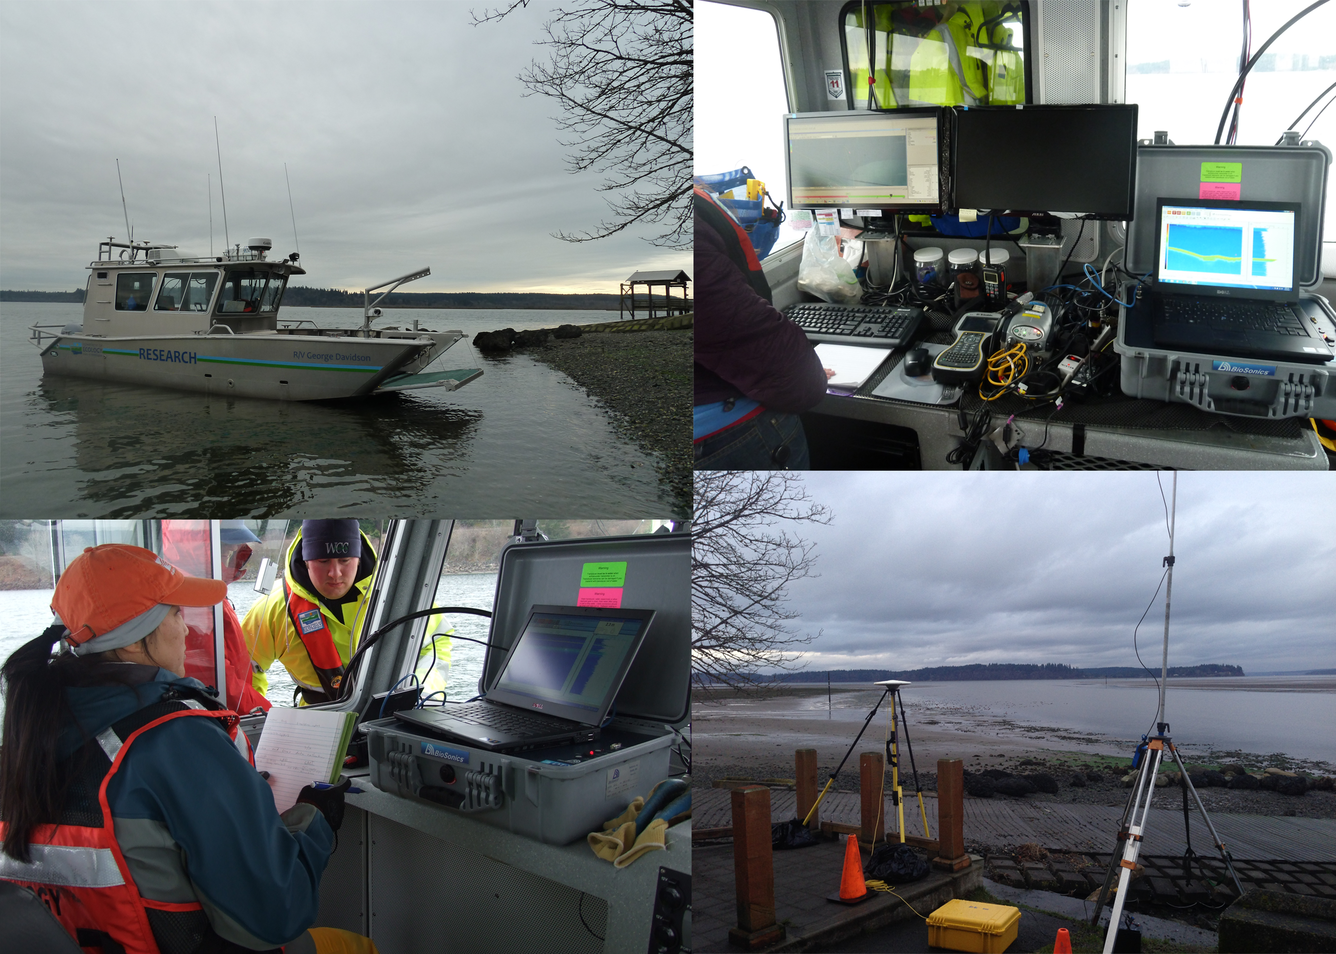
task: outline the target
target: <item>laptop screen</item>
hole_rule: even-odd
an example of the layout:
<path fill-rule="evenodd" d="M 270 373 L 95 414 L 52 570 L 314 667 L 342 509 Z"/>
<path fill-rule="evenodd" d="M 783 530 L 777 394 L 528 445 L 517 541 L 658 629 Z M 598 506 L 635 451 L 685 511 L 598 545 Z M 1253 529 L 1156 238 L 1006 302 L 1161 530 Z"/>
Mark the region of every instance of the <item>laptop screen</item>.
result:
<path fill-rule="evenodd" d="M 1159 199 L 1157 203 L 1156 278 L 1163 291 L 1257 299 L 1297 300 L 1298 290 L 1295 284 L 1295 227 L 1299 207 L 1296 203 Z"/>
<path fill-rule="evenodd" d="M 649 627 L 655 611 L 534 605 L 525 628 L 512 647 L 507 662 L 486 698 L 590 724 L 598 724 L 603 719 Z"/>

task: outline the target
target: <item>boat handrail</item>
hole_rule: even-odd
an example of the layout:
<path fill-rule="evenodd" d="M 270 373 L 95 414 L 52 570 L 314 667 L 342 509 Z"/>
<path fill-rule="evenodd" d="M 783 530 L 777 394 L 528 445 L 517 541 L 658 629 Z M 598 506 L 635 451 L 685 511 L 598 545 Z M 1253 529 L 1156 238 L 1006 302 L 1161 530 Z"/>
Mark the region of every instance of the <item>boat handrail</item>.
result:
<path fill-rule="evenodd" d="M 215 333 L 215 330 L 225 330 L 227 334 L 235 335 L 237 333 L 228 325 L 220 323 L 214 323 L 208 330 L 204 332 L 205 335 L 209 335 Z"/>
<path fill-rule="evenodd" d="M 61 337 L 70 323 L 60 324 L 45 324 L 39 323 L 29 326 L 29 341 L 39 348 L 44 347 L 44 339 L 49 338 L 55 339 Z M 46 329 L 59 329 L 57 332 Z"/>
<path fill-rule="evenodd" d="M 312 319 L 300 319 L 280 318 L 279 321 L 282 327 L 291 328 L 296 328 L 305 325 L 309 325 L 314 328 L 320 328 Z"/>

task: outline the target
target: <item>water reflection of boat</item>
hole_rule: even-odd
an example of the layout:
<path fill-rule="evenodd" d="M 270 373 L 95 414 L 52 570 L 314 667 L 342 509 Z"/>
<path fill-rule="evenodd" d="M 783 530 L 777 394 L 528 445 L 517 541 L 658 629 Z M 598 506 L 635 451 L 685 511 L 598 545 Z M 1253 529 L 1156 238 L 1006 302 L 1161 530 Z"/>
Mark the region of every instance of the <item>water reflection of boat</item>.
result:
<path fill-rule="evenodd" d="M 295 252 L 286 259 L 270 260 L 271 239 L 253 238 L 216 257 L 177 256 L 174 246 L 109 239 L 99 243 L 98 259 L 90 264 L 82 325 L 32 325 L 29 338 L 40 350 L 45 375 L 88 378 L 233 396 L 300 401 L 344 398 L 423 388 L 457 389 L 482 375 L 482 369 L 424 370 L 465 335 L 460 331 L 433 332 L 416 326 L 411 329 L 372 329 L 371 322 L 383 313 L 375 306 L 399 285 L 431 273 L 425 268 L 366 290 L 363 324 L 358 328 L 322 328 L 307 320 L 279 321 L 279 307 L 289 276 L 304 274 Z M 385 289 L 372 301 L 371 292 Z"/>

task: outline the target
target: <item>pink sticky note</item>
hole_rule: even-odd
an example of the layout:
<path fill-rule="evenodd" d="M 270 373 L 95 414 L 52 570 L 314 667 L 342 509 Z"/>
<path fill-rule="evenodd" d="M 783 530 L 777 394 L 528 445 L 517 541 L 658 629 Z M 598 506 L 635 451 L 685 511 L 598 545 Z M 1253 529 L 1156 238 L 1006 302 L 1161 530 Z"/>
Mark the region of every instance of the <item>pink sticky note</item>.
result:
<path fill-rule="evenodd" d="M 1215 182 L 1200 182 L 1199 198 L 1204 199 L 1231 200 L 1237 201 L 1241 199 L 1241 183 Z"/>
<path fill-rule="evenodd" d="M 577 606 L 620 608 L 622 602 L 623 588 L 581 588 L 578 593 Z"/>

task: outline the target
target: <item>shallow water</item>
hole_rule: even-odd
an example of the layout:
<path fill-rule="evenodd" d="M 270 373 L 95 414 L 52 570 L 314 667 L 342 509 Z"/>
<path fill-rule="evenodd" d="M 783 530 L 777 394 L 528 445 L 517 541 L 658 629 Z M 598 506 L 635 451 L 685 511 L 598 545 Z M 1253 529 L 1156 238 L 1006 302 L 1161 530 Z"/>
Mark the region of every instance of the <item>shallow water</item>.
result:
<path fill-rule="evenodd" d="M 0 517 L 263 516 L 316 513 L 374 513 L 379 516 L 450 515 L 465 517 L 517 512 L 556 516 L 671 517 L 672 495 L 658 480 L 653 458 L 617 431 L 607 411 L 566 376 L 520 353 L 500 358 L 481 357 L 468 343 L 477 331 L 617 320 L 616 312 L 398 310 L 377 322 L 378 328 L 420 321 L 423 327 L 464 330 L 467 336 L 432 367 L 482 367 L 485 375 L 455 393 L 409 392 L 358 402 L 291 403 L 207 397 L 201 394 L 42 376 L 41 362 L 26 337 L 29 324 L 79 321 L 81 304 L 0 304 L 0 483 Z M 286 318 L 308 318 L 326 326 L 356 327 L 361 313 L 350 309 L 300 308 L 283 311 Z"/>
<path fill-rule="evenodd" d="M 901 691 L 910 728 L 925 726 L 1032 739 L 1047 749 L 1079 749 L 1127 753 L 1154 724 L 1159 692 L 1150 680 L 1009 680 L 914 683 Z M 1324 762 L 1336 767 L 1336 676 L 1309 677 L 1251 677 L 1232 687 L 1230 678 L 1171 680 L 1166 696 L 1166 716 L 1175 743 L 1191 758 L 1242 752 Z M 818 718 L 861 723 L 880 693 L 835 689 L 829 713 L 825 693 L 788 696 L 730 706 L 741 717 Z"/>

